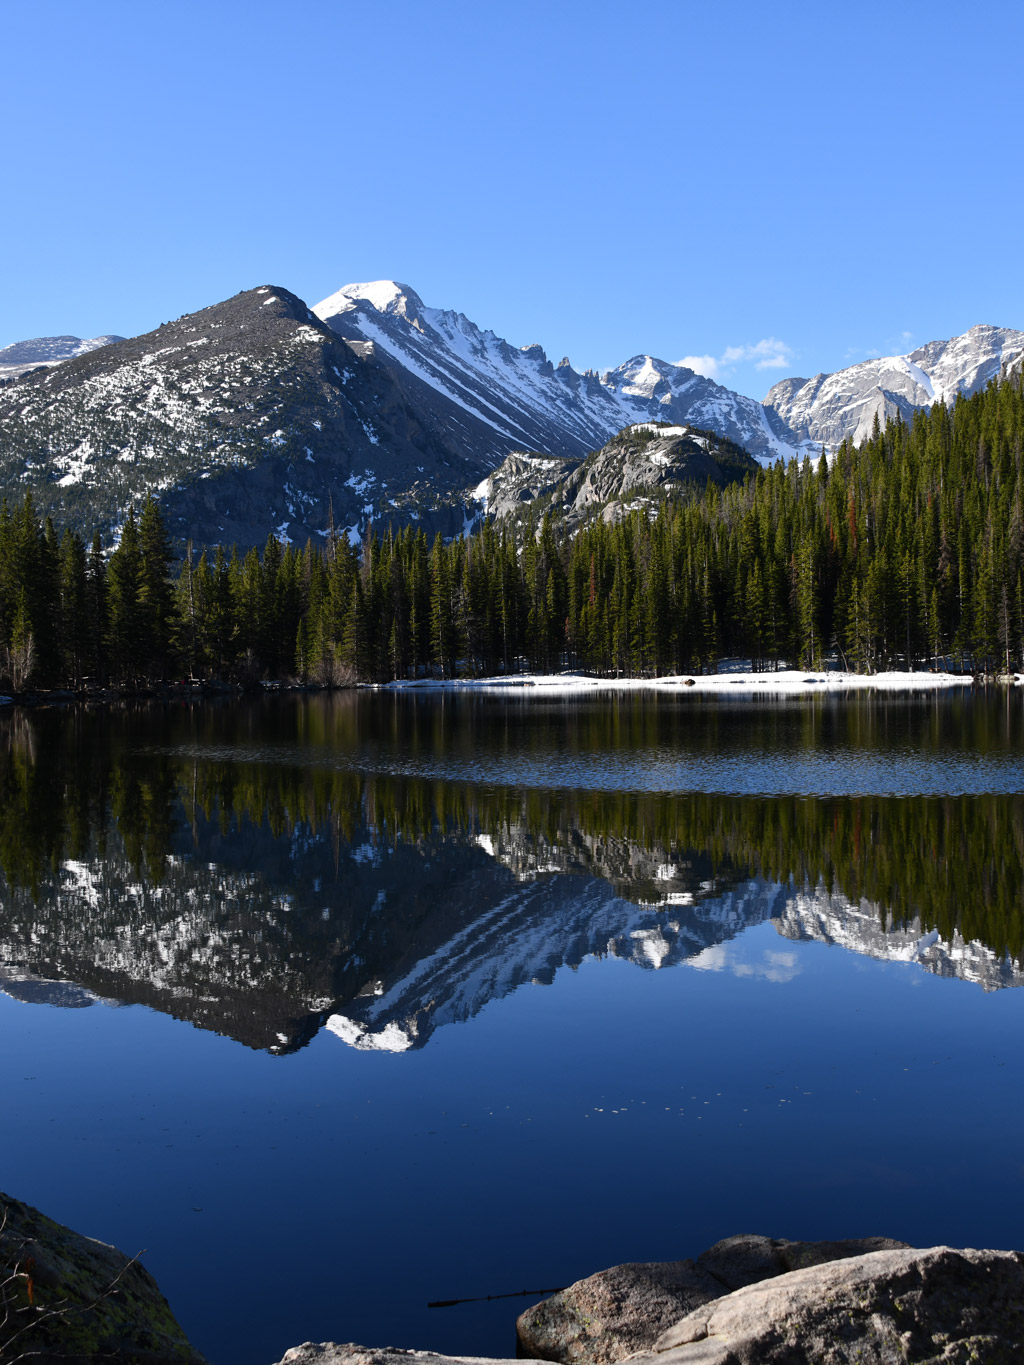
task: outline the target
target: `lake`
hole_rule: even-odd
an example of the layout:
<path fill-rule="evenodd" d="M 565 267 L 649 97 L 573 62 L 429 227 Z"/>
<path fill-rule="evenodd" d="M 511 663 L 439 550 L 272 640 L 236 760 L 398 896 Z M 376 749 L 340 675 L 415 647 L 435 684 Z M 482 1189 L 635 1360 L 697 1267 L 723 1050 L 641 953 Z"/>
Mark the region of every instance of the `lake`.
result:
<path fill-rule="evenodd" d="M 74 1228 L 143 1256 L 193 1342 L 216 1365 L 270 1365 L 290 1344 L 323 1339 L 514 1355 L 514 1317 L 538 1296 L 432 1310 L 429 1301 L 552 1289 L 619 1261 L 685 1258 L 738 1231 L 808 1239 L 882 1234 L 921 1244 L 1021 1247 L 1024 1174 L 1024 699 L 1017 689 L 733 699 L 635 694 L 568 699 L 348 692 L 208 703 L 9 711 L 0 718 L 0 997 L 3 1188 Z"/>

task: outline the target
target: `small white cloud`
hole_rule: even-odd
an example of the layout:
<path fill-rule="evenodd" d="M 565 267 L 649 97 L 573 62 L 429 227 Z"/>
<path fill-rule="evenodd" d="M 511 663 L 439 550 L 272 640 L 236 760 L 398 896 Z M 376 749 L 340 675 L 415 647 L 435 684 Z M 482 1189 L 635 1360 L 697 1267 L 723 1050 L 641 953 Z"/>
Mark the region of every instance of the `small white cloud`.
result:
<path fill-rule="evenodd" d="M 769 337 L 752 344 L 727 346 L 719 358 L 709 355 L 688 355 L 673 363 L 693 370 L 717 381 L 738 364 L 752 362 L 757 370 L 784 369 L 791 368 L 793 364 L 792 348 L 778 339 Z"/>
<path fill-rule="evenodd" d="M 713 945 L 689 960 L 687 965 L 701 971 L 728 971 L 739 978 L 757 978 L 774 982 L 788 982 L 801 973 L 801 967 L 796 951 L 762 950 L 760 955 L 752 951 L 748 959 L 743 957 L 743 946 L 735 943 Z"/>
<path fill-rule="evenodd" d="M 674 362 L 678 366 L 691 369 L 697 373 L 716 380 L 720 371 L 719 361 L 711 355 L 688 355 Z"/>
<path fill-rule="evenodd" d="M 764 951 L 761 961 L 736 962 L 733 966 L 735 976 L 759 978 L 769 981 L 782 983 L 790 981 L 800 973 L 800 965 L 795 952 Z"/>
<path fill-rule="evenodd" d="M 912 340 L 913 336 L 912 332 L 905 330 L 900 334 L 902 340 L 905 342 Z"/>
<path fill-rule="evenodd" d="M 727 347 L 722 358 L 724 364 L 733 364 L 753 361 L 757 370 L 784 368 L 792 365 L 792 350 L 787 344 L 775 338 L 765 338 L 756 343 Z"/>

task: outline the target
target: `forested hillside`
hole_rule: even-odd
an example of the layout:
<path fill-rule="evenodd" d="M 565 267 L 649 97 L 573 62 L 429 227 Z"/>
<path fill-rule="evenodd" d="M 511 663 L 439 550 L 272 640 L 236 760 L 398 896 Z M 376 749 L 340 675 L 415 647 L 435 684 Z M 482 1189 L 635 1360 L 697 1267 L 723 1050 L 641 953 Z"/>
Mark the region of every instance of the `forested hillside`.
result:
<path fill-rule="evenodd" d="M 128 516 L 117 549 L 106 558 L 97 537 L 88 551 L 80 536 L 39 521 L 30 500 L 0 516 L 0 641 L 7 684 L 79 686 L 85 678 L 125 685 L 176 676 L 243 681 L 290 676 L 322 683 L 402 677 L 426 671 L 446 676 L 572 667 L 633 676 L 711 668 L 723 656 L 750 657 L 759 668 L 784 660 L 811 667 L 833 651 L 850 668 L 920 667 L 953 655 L 977 669 L 1020 668 L 1024 630 L 1024 392 L 1019 376 L 905 422 L 895 420 L 856 450 L 845 442 L 830 460 L 762 469 L 739 484 L 685 492 L 662 504 L 655 517 L 636 510 L 615 524 L 597 520 L 571 537 L 552 515 L 523 544 L 494 525 L 446 544 L 412 528 L 370 534 L 361 548 L 335 536 L 300 551 L 271 537 L 260 551 L 187 553 L 171 580 L 172 550 L 155 502 Z"/>

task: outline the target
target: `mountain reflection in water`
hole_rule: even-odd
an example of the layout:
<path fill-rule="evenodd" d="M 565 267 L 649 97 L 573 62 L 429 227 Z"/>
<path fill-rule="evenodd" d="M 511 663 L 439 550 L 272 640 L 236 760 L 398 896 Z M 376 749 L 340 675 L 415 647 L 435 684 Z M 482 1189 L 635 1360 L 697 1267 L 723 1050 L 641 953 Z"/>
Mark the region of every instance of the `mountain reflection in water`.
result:
<path fill-rule="evenodd" d="M 490 1001 L 591 956 L 613 955 L 650 970 L 685 963 L 713 970 L 729 965 L 721 947 L 749 926 L 771 920 L 781 938 L 775 971 L 786 973 L 786 940 L 815 939 L 879 958 L 911 959 L 933 973 L 966 978 L 988 990 L 1023 984 L 1024 797 L 1011 792 L 907 798 L 880 794 L 747 796 L 503 785 L 503 757 L 528 752 L 549 768 L 566 755 L 660 749 L 746 752 L 760 748 L 898 750 L 909 741 L 886 707 L 745 713 L 674 711 L 618 706 L 517 729 L 503 712 L 461 714 L 443 706 L 393 708 L 382 699 L 348 697 L 248 707 L 19 714 L 4 716 L 0 754 L 0 989 L 21 999 L 78 1007 L 96 998 L 149 1005 L 257 1048 L 286 1053 L 308 1042 L 323 1025 L 355 1047 L 400 1050 L 422 1045 L 443 1023 L 467 1020 Z M 1000 748 L 999 722 L 981 709 L 952 721 L 947 708 L 917 718 L 938 751 L 955 721 L 973 754 Z M 389 768 L 462 756 L 491 773 L 487 781 L 393 776 Z"/>

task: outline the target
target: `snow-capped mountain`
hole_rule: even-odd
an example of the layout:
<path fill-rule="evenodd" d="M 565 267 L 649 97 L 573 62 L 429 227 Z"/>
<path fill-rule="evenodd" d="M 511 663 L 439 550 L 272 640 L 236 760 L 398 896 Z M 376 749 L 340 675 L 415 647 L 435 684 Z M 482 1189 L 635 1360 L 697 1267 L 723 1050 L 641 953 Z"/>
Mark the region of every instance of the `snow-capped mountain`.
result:
<path fill-rule="evenodd" d="M 330 520 L 356 538 L 369 523 L 417 523 L 450 536 L 471 525 L 485 496 L 498 507 L 500 486 L 555 470 L 576 507 L 626 496 L 632 488 L 665 489 L 682 469 L 658 464 L 667 451 L 610 444 L 619 432 L 656 423 L 717 439 L 720 453 L 730 441 L 764 465 L 870 435 L 873 422 L 974 391 L 996 375 L 1024 364 L 1024 332 L 978 326 L 961 337 L 809 380 L 787 379 L 774 386 L 763 405 L 680 366 L 642 354 L 605 373 L 575 371 L 567 359 L 554 366 L 539 345 L 516 347 L 457 312 L 426 307 L 413 290 L 390 280 L 346 286 L 312 309 L 282 287 L 261 286 L 133 339 L 57 337 L 17 343 L 0 353 L 0 493 L 17 502 L 30 489 L 40 511 L 87 534 L 120 525 L 129 502 L 157 493 L 173 535 L 202 544 L 260 544 L 271 534 L 296 542 L 326 534 Z M 533 459 L 533 468 L 498 468 L 514 453 Z M 700 460 L 690 451 L 693 477 Z"/>
<path fill-rule="evenodd" d="M 846 438 L 858 444 L 871 436 L 876 416 L 881 426 L 898 414 L 909 421 L 915 411 L 939 402 L 950 404 L 959 393 L 967 396 L 981 389 L 1004 370 L 1014 370 L 1024 358 L 1024 332 L 980 324 L 962 335 L 946 341 L 933 341 L 905 355 L 872 359 L 831 374 L 820 373 L 810 379 L 788 378 L 773 386 L 763 402 L 770 424 L 780 439 L 792 446 L 834 449 Z"/>
<path fill-rule="evenodd" d="M 951 340 L 931 342 L 906 355 L 870 360 L 832 374 L 781 380 L 760 404 L 686 368 L 641 354 L 604 373 L 575 371 L 566 357 L 555 367 L 538 344 L 518 348 L 456 312 L 427 307 L 409 286 L 389 280 L 346 285 L 312 310 L 347 340 L 373 346 L 457 408 L 456 427 L 446 434 L 457 442 L 461 434 L 496 464 L 512 449 L 560 458 L 581 458 L 629 425 L 650 420 L 711 431 L 743 447 L 762 464 L 835 448 L 848 437 L 858 442 L 870 437 L 876 413 L 881 423 L 898 413 L 909 420 L 915 410 L 976 392 L 1001 373 L 1024 363 L 1024 333 L 982 324 Z"/>
<path fill-rule="evenodd" d="M 112 334 L 89 339 L 84 339 L 70 335 L 36 338 L 14 343 L 0 349 L 0 380 L 19 376 L 41 366 L 52 366 L 88 353 L 108 345 L 125 340 L 120 336 Z"/>
<path fill-rule="evenodd" d="M 452 409 L 446 434 L 455 444 L 468 440 L 494 466 L 514 448 L 562 457 L 583 457 L 627 425 L 652 420 L 709 429 L 738 444 L 766 464 L 796 452 L 772 430 L 761 404 L 688 369 L 641 354 L 604 373 L 574 370 L 566 357 L 555 367 L 539 344 L 516 347 L 455 311 L 428 308 L 411 288 L 391 280 L 347 285 L 314 307 L 314 313 L 348 341 L 370 345 L 428 386 Z"/>

